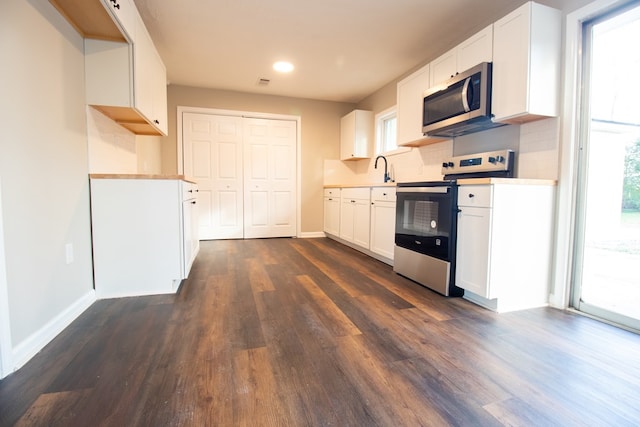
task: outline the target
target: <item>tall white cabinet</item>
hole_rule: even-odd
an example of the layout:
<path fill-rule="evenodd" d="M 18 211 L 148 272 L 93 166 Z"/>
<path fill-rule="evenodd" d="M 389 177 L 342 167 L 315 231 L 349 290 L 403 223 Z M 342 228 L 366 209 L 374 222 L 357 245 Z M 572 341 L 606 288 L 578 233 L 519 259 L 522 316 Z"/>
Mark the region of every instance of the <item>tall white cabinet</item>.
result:
<path fill-rule="evenodd" d="M 191 266 L 199 248 L 198 238 L 194 231 L 197 227 L 197 216 L 194 192 L 197 188 L 194 184 L 180 179 L 171 179 L 148 176 L 129 176 L 91 175 L 91 210 L 95 288 L 97 298 L 109 298 L 170 293 L 176 292 L 182 280 L 188 277 Z"/>
<path fill-rule="evenodd" d="M 542 181 L 510 179 L 480 179 L 475 180 L 461 180 L 458 195 L 459 214 L 458 220 L 456 264 L 456 285 L 465 290 L 464 298 L 495 311 L 503 312 L 547 305 L 550 286 L 553 219 L 554 181 Z"/>
<path fill-rule="evenodd" d="M 493 51 L 493 77 L 492 110 L 495 121 L 518 124 L 542 118 L 558 116 L 559 110 L 561 51 L 561 11 L 533 2 L 528 2 L 523 5 L 494 24 Z"/>

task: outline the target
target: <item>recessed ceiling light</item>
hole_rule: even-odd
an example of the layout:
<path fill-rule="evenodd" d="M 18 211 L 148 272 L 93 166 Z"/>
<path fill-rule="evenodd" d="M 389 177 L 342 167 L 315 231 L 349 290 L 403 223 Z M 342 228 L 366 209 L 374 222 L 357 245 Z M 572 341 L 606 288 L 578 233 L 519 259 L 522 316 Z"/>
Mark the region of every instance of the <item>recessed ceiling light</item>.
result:
<path fill-rule="evenodd" d="M 285 61 L 279 61 L 273 64 L 273 69 L 279 72 L 288 73 L 286 72 L 291 72 L 294 68 L 293 64 L 290 63 Z"/>

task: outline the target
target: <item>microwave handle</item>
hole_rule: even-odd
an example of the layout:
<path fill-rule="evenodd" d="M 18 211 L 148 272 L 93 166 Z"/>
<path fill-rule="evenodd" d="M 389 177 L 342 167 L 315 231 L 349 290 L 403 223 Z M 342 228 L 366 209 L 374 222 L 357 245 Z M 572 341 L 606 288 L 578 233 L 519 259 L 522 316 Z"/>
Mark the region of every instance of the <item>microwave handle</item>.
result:
<path fill-rule="evenodd" d="M 468 99 L 468 94 L 469 86 L 471 79 L 471 77 L 467 77 L 469 78 L 466 78 L 464 83 L 462 93 L 462 97 L 463 107 L 465 112 L 469 112 L 470 110 Z"/>

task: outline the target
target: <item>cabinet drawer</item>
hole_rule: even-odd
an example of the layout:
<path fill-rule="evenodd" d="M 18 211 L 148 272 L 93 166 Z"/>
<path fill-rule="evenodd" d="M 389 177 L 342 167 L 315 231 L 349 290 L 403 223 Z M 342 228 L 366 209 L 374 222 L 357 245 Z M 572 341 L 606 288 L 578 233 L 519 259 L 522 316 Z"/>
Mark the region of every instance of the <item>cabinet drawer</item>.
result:
<path fill-rule="evenodd" d="M 343 199 L 364 199 L 369 200 L 371 191 L 369 187 L 360 187 L 356 188 L 341 188 L 341 194 Z"/>
<path fill-rule="evenodd" d="M 189 200 L 197 198 L 198 188 L 197 184 L 191 182 L 185 181 L 181 181 L 182 189 L 182 199 L 185 200 Z"/>
<path fill-rule="evenodd" d="M 340 193 L 341 189 L 339 188 L 325 188 L 324 191 L 324 197 L 333 198 L 335 198 L 340 197 Z"/>
<path fill-rule="evenodd" d="M 371 190 L 371 200 L 375 202 L 376 201 L 383 201 L 396 202 L 396 187 L 373 187 Z"/>
<path fill-rule="evenodd" d="M 492 207 L 492 185 L 475 185 L 463 186 L 465 185 L 459 187 L 458 192 L 458 206 Z"/>

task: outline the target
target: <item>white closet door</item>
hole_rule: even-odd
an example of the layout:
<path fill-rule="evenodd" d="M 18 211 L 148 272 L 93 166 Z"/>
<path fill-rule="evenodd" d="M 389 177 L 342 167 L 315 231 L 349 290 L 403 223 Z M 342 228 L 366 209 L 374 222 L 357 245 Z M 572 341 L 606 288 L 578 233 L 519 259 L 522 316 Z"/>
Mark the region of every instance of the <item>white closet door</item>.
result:
<path fill-rule="evenodd" d="M 216 239 L 243 238 L 243 208 L 242 117 L 192 113 L 183 113 L 183 139 L 184 173 L 197 181 L 199 189 L 197 200 L 199 211 L 199 236 L 201 240 Z"/>
<path fill-rule="evenodd" d="M 243 131 L 244 141 L 244 179 L 245 183 L 244 200 L 244 228 L 245 238 L 287 237 L 296 236 L 296 122 L 287 120 L 257 119 L 245 118 Z"/>

